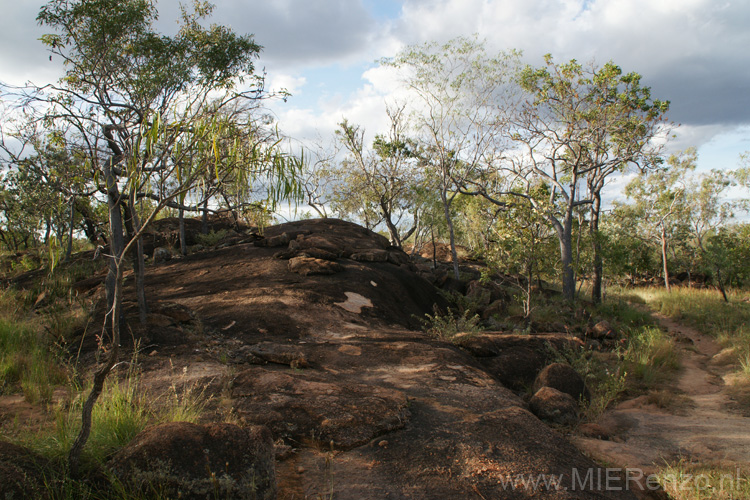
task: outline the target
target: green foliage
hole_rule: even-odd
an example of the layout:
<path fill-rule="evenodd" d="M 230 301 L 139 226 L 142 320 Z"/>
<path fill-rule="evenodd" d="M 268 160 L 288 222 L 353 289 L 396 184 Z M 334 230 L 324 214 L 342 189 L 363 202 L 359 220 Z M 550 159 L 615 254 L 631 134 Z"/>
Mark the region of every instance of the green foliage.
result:
<path fill-rule="evenodd" d="M 605 232 L 610 243 L 607 254 L 611 270 L 633 276 L 663 276 L 665 266 L 671 276 L 679 271 L 688 272 L 692 276 L 704 277 L 721 288 L 730 283 L 741 284 L 750 271 L 746 263 L 747 246 L 743 235 L 748 232 L 744 224 L 732 224 L 735 212 L 745 209 L 745 201 L 730 199 L 729 191 L 741 177 L 738 172 L 716 170 L 702 173 L 694 173 L 697 162 L 696 150 L 692 148 L 680 154 L 671 156 L 665 168 L 637 177 L 626 188 L 626 193 L 633 202 L 627 205 L 618 204 L 612 216 L 606 219 Z"/>
<path fill-rule="evenodd" d="M 555 358 L 559 362 L 569 364 L 584 380 L 591 393 L 591 400 L 585 403 L 584 418 L 590 421 L 594 421 L 612 404 L 617 401 L 620 396 L 626 389 L 626 378 L 627 374 L 623 368 L 617 361 L 616 357 L 605 358 L 598 353 L 581 348 L 568 348 L 561 352 L 554 351 Z"/>
<path fill-rule="evenodd" d="M 412 96 L 409 109 L 421 166 L 439 198 L 442 215 L 447 226 L 452 252 L 456 249 L 451 207 L 459 193 L 469 184 L 473 186 L 485 166 L 484 160 L 494 156 L 493 148 L 503 135 L 502 130 L 508 120 L 505 112 L 512 108 L 515 94 L 511 81 L 518 65 L 520 54 L 514 51 L 489 56 L 484 45 L 475 38 L 459 37 L 444 44 L 430 43 L 405 48 L 396 57 L 382 60 L 380 64 L 399 69 L 405 87 Z M 458 263 L 454 261 L 454 276 L 458 279 Z"/>
<path fill-rule="evenodd" d="M 416 168 L 418 159 L 417 146 L 414 141 L 404 136 L 406 127 L 404 107 L 386 109 L 391 123 L 388 135 L 377 135 L 369 152 L 365 149 L 363 128 L 343 120 L 336 131 L 337 140 L 347 152 L 347 156 L 337 168 L 329 170 L 327 175 L 335 178 L 335 187 L 331 202 L 331 209 L 341 217 L 350 217 L 363 222 L 367 228 L 374 228 L 382 222 L 386 225 L 392 245 L 401 246 L 404 239 L 415 231 L 422 207 L 417 193 L 419 185 L 426 186 L 427 182 L 421 170 Z"/>
<path fill-rule="evenodd" d="M 742 287 L 750 284 L 750 261 L 747 257 L 750 253 L 750 224 L 743 223 L 720 227 L 706 238 L 704 272 L 710 275 L 714 274 L 716 269 L 720 269 L 727 286 Z"/>
<path fill-rule="evenodd" d="M 198 243 L 202 245 L 207 247 L 211 247 L 215 246 L 221 242 L 229 233 L 227 230 L 223 230 L 215 231 L 211 230 L 208 234 L 201 234 L 197 235 L 197 239 Z"/>

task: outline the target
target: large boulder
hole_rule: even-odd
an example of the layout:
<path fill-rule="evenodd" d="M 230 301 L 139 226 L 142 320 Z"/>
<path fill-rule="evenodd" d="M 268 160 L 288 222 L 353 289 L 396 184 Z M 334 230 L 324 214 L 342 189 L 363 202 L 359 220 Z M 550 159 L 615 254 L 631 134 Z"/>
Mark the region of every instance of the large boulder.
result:
<path fill-rule="evenodd" d="M 111 469 L 120 481 L 128 487 L 141 492 L 160 491 L 170 497 L 196 500 L 221 499 L 273 499 L 276 495 L 275 456 L 272 436 L 267 428 L 259 427 L 242 428 L 231 424 L 218 424 L 200 425 L 184 422 L 173 422 L 152 427 L 138 434 L 133 441 L 114 455 L 109 463 Z"/>
<path fill-rule="evenodd" d="M 45 476 L 50 470 L 49 464 L 47 460 L 24 447 L 0 440 L 0 499 L 47 498 L 46 492 L 44 488 Z"/>
<path fill-rule="evenodd" d="M 538 390 L 531 399 L 529 403 L 530 410 L 538 417 L 543 420 L 560 425 L 574 425 L 578 419 L 578 406 L 576 401 L 568 394 L 563 393 L 553 388 L 545 386 Z"/>
<path fill-rule="evenodd" d="M 533 383 L 540 371 L 556 357 L 558 351 L 580 348 L 580 340 L 561 334 L 541 334 L 533 335 L 509 334 L 498 332 L 484 332 L 477 335 L 461 339 L 458 343 L 464 349 L 476 357 L 485 369 L 494 376 L 504 385 L 513 390 L 522 391 Z"/>
<path fill-rule="evenodd" d="M 541 370 L 534 381 L 533 388 L 535 392 L 544 387 L 550 387 L 567 394 L 573 397 L 575 401 L 586 400 L 590 400 L 591 395 L 583 379 L 575 370 L 572 366 L 562 363 L 552 363 Z"/>

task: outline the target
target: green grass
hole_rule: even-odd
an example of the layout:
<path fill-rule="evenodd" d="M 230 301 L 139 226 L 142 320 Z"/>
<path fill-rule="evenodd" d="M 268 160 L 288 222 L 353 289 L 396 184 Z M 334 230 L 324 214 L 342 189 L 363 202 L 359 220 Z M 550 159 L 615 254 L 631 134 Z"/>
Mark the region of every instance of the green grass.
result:
<path fill-rule="evenodd" d="M 635 328 L 656 324 L 648 311 L 634 306 L 634 304 L 640 304 L 644 303 L 643 299 L 635 295 L 623 294 L 611 294 L 608 299 L 596 307 L 597 314 L 606 318 L 611 321 L 616 328 Z"/>
<path fill-rule="evenodd" d="M 720 292 L 710 289 L 696 289 L 680 287 L 674 287 L 670 294 L 663 289 L 651 288 L 637 289 L 633 292 L 642 298 L 654 310 L 716 339 L 722 347 L 732 349 L 737 362 L 729 366 L 740 376 L 734 378 L 728 389 L 744 412 L 750 412 L 750 304 L 748 292 L 737 290 L 728 290 L 729 302 L 724 301 Z"/>
<path fill-rule="evenodd" d="M 622 353 L 625 368 L 628 372 L 643 389 L 653 389 L 669 379 L 674 372 L 680 368 L 679 357 L 675 349 L 674 343 L 667 333 L 654 326 L 642 326 L 626 330 L 627 344 Z"/>
<path fill-rule="evenodd" d="M 632 305 L 643 302 L 630 296 L 610 295 L 608 300 L 595 307 L 588 306 L 591 314 L 590 321 L 595 322 L 606 319 L 623 340 L 622 344 L 611 353 L 605 353 L 583 350 L 571 350 L 562 354 L 563 360 L 571 364 L 585 379 L 592 394 L 591 400 L 584 410 L 585 418 L 592 421 L 597 419 L 608 407 L 617 402 L 625 392 L 631 395 L 651 393 L 671 377 L 679 367 L 679 358 L 674 344 L 669 335 L 656 326 L 652 317 L 647 311 Z"/>
<path fill-rule="evenodd" d="M 50 498 L 63 500 L 72 499 L 156 499 L 168 498 L 158 491 L 134 492 L 108 473 L 105 465 L 113 453 L 125 446 L 140 432 L 148 426 L 166 422 L 184 421 L 197 423 L 203 414 L 207 402 L 202 390 L 193 385 L 179 390 L 175 385 L 166 393 L 156 397 L 144 389 L 135 357 L 131 363 L 121 363 L 129 368 L 123 373 L 111 373 L 105 384 L 104 390 L 93 409 L 91 435 L 81 455 L 83 480 L 73 480 L 65 474 L 68 453 L 80 430 L 81 410 L 91 388 L 78 390 L 71 399 L 59 403 L 53 410 L 53 423 L 37 429 L 22 428 L 16 435 L 6 437 L 51 460 L 54 467 L 45 486 Z"/>
<path fill-rule="evenodd" d="M 60 365 L 45 334 L 32 326 L 18 321 L 0 319 L 0 393 L 9 393 L 22 391 L 26 400 L 33 403 L 50 401 L 55 387 L 66 382 L 66 369 Z"/>
<path fill-rule="evenodd" d="M 91 434 L 82 454 L 82 462 L 92 467 L 102 465 L 112 453 L 124 446 L 149 425 L 167 422 L 198 422 L 206 405 L 206 399 L 200 390 L 190 386 L 179 392 L 174 385 L 166 394 L 156 397 L 143 388 L 135 359 L 125 374 L 112 373 L 107 380 L 103 391 L 93 408 Z M 78 391 L 72 401 L 57 408 L 55 412 L 55 423 L 50 432 L 26 436 L 25 444 L 42 455 L 54 460 L 64 460 L 80 429 L 81 410 L 90 389 Z"/>
<path fill-rule="evenodd" d="M 732 290 L 728 291 L 729 303 L 725 302 L 719 291 L 708 289 L 697 289 L 678 287 L 673 287 L 671 294 L 662 289 L 651 288 L 637 289 L 634 293 L 644 299 L 651 308 L 658 312 L 695 328 L 705 334 L 730 343 L 734 337 L 750 338 L 750 333 L 747 329 L 750 322 L 750 304 L 747 292 Z"/>
<path fill-rule="evenodd" d="M 664 490 L 675 500 L 736 500 L 750 498 L 750 476 L 740 469 L 702 464 L 697 465 L 682 460 L 664 467 L 658 472 L 658 480 Z"/>

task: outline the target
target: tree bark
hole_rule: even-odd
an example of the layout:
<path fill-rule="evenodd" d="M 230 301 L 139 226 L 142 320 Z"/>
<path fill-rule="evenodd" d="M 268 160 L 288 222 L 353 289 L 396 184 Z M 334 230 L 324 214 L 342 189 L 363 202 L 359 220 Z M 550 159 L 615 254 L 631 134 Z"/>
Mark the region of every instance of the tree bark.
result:
<path fill-rule="evenodd" d="M 123 223 L 120 205 L 121 197 L 113 170 L 117 152 L 113 147 L 115 154 L 104 166 L 104 177 L 106 184 L 111 237 L 110 242 L 109 270 L 105 283 L 105 290 L 108 307 L 104 327 L 106 333 L 108 325 L 111 341 L 109 355 L 104 365 L 95 373 L 93 386 L 82 409 L 82 424 L 81 429 L 69 452 L 68 459 L 69 470 L 71 477 L 78 478 L 80 474 L 80 455 L 89 437 L 91 429 L 93 407 L 101 393 L 107 376 L 116 363 L 119 351 L 120 333 L 120 322 L 122 294 L 121 289 L 122 271 L 121 267 L 124 244 Z"/>
<path fill-rule="evenodd" d="M 201 220 L 201 233 L 205 235 L 209 233 L 208 216 L 208 198 L 206 198 L 203 203 L 203 208 Z"/>
<path fill-rule="evenodd" d="M 186 233 L 184 215 L 184 211 L 181 207 L 178 212 L 179 230 L 180 251 L 183 256 L 187 255 L 187 250 Z"/>
<path fill-rule="evenodd" d="M 49 244 L 50 234 L 51 236 L 52 226 L 51 219 L 48 217 L 46 220 L 46 227 L 44 239 L 44 244 L 47 245 Z"/>
<path fill-rule="evenodd" d="M 717 282 L 719 289 L 721 292 L 724 300 L 728 303 L 729 301 L 725 288 L 721 274 L 721 270 L 719 266 L 716 266 L 717 278 Z"/>
<path fill-rule="evenodd" d="M 454 229 L 452 219 L 450 212 L 450 204 L 444 191 L 441 194 L 441 198 L 444 210 L 444 214 L 449 231 L 449 236 L 453 268 L 455 279 L 460 279 L 459 263 L 458 261 Z"/>
<path fill-rule="evenodd" d="M 380 205 L 383 217 L 387 227 L 389 233 L 391 245 L 400 249 L 402 245 L 401 239 L 399 235 L 398 229 L 392 221 L 391 218 L 391 214 L 385 202 L 381 202 Z"/>
<path fill-rule="evenodd" d="M 119 353 L 120 329 L 119 315 L 122 298 L 121 284 L 122 276 L 121 267 L 116 263 L 117 270 L 116 274 L 113 307 L 107 318 L 111 325 L 112 337 L 112 343 L 107 360 L 95 373 L 93 387 L 84 404 L 82 411 L 82 423 L 81 428 L 69 452 L 68 463 L 70 476 L 74 479 L 80 478 L 80 459 L 81 453 L 90 435 L 92 424 L 92 417 L 93 407 L 103 390 L 105 381 L 117 361 Z"/>
<path fill-rule="evenodd" d="M 663 264 L 663 269 L 665 285 L 667 292 L 671 292 L 671 287 L 669 281 L 668 258 L 668 254 L 667 252 L 668 248 L 665 224 L 661 224 L 661 229 L 662 256 Z"/>
<path fill-rule="evenodd" d="M 75 210 L 75 196 L 71 197 L 70 206 L 69 224 L 68 233 L 68 238 L 65 256 L 64 259 L 66 261 L 70 260 L 72 254 L 73 240 L 73 230 Z"/>
<path fill-rule="evenodd" d="M 115 300 L 115 288 L 117 277 L 117 262 L 122 255 L 124 244 L 123 224 L 120 203 L 120 195 L 114 175 L 111 174 L 111 169 L 105 167 L 105 177 L 108 188 L 108 204 L 110 232 L 110 248 L 109 267 L 108 274 L 105 280 L 105 290 L 107 301 L 108 310 L 112 310 Z"/>
<path fill-rule="evenodd" d="M 591 295 L 592 301 L 596 304 L 601 303 L 602 299 L 603 263 L 601 252 L 601 245 L 599 229 L 599 219 L 601 203 L 601 198 L 598 193 L 594 193 L 591 211 L 590 230 L 590 235 L 592 239 L 593 261 L 593 279 Z"/>
<path fill-rule="evenodd" d="M 145 325 L 147 321 L 148 308 L 145 291 L 145 259 L 144 259 L 142 238 L 138 237 L 134 245 L 131 246 L 130 252 L 135 278 L 135 284 L 140 324 Z M 132 240 L 139 231 L 140 227 L 137 213 L 131 199 L 128 204 L 124 205 L 126 214 L 125 223 L 129 241 Z"/>
<path fill-rule="evenodd" d="M 575 301 L 575 276 L 573 266 L 572 233 L 572 217 L 573 207 L 569 206 L 562 222 L 550 216 L 548 218 L 555 230 L 559 241 L 562 269 L 562 293 L 565 300 L 571 302 Z"/>

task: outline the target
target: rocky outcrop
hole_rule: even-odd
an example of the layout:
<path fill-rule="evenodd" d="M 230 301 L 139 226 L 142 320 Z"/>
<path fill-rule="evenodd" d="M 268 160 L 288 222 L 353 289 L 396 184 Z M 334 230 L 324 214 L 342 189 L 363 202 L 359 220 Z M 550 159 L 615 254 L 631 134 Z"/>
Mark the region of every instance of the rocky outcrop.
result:
<path fill-rule="evenodd" d="M 421 317 L 446 304 L 434 285 L 402 259 L 403 253 L 389 247 L 386 238 L 353 224 L 334 220 L 293 222 L 265 230 L 266 244 L 239 246 L 197 254 L 153 268 L 149 293 L 163 301 L 180 301 L 196 312 L 208 333 L 207 346 L 234 363 L 221 397 L 241 426 L 263 425 L 270 429 L 276 443 L 279 498 L 492 498 L 569 500 L 610 498 L 633 499 L 627 491 L 605 492 L 601 484 L 579 484 L 586 477 L 598 477 L 604 471 L 528 410 L 525 401 L 515 393 L 531 385 L 539 372 L 556 358 L 555 351 L 580 346 L 580 341 L 561 334 L 517 335 L 492 332 L 460 337 L 459 346 L 436 340 L 421 331 Z M 288 260 L 302 257 L 337 263 L 343 269 L 335 274 L 300 274 L 290 270 Z M 549 480 L 537 488 L 515 483 L 520 476 Z M 487 303 L 482 283 L 471 285 L 479 303 Z M 190 346 L 189 356 L 204 357 L 207 351 Z M 504 299 L 489 288 L 489 305 Z M 466 290 L 472 280 L 455 283 Z"/>

